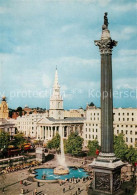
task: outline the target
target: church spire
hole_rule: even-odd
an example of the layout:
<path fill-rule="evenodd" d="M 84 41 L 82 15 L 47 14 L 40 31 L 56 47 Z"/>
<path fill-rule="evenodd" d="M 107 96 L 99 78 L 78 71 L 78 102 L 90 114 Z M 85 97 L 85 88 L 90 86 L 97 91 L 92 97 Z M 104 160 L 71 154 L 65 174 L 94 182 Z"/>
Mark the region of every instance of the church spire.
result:
<path fill-rule="evenodd" d="M 57 66 L 56 67 L 55 75 L 54 86 L 52 87 L 57 88 L 59 87 L 58 79 L 58 75 Z"/>
<path fill-rule="evenodd" d="M 56 65 L 55 78 L 53 88 L 52 97 L 51 95 L 50 102 L 49 117 L 52 117 L 56 119 L 63 119 L 64 117 L 63 101 L 63 100 L 60 93 L 60 87 L 58 81 L 58 74 L 57 67 Z"/>

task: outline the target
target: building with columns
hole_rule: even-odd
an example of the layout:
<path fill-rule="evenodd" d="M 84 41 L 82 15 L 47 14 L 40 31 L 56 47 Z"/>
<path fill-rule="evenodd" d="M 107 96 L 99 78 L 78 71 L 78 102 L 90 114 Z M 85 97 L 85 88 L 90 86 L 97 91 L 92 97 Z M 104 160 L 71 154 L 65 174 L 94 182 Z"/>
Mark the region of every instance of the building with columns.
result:
<path fill-rule="evenodd" d="M 49 118 L 44 118 L 40 120 L 37 124 L 37 138 L 38 140 L 42 140 L 46 143 L 47 141 L 52 139 L 56 134 L 62 132 L 62 137 L 65 139 L 67 139 L 70 133 L 73 132 L 78 132 L 78 133 L 82 138 L 83 130 L 84 118 L 74 118 L 56 119 L 52 118 L 48 117 Z"/>

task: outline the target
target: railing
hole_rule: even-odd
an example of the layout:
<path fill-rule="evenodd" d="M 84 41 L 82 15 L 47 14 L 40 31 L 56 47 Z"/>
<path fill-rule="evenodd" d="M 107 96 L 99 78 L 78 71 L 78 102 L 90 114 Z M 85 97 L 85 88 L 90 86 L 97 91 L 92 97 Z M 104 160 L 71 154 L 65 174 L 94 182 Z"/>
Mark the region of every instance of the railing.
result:
<path fill-rule="evenodd" d="M 2 159 L 0 161 L 0 166 L 1 168 L 4 167 L 2 168 L 13 165 L 20 164 L 27 162 L 30 162 L 36 160 L 36 159 L 35 155 L 31 156 L 20 156 L 8 158 Z"/>

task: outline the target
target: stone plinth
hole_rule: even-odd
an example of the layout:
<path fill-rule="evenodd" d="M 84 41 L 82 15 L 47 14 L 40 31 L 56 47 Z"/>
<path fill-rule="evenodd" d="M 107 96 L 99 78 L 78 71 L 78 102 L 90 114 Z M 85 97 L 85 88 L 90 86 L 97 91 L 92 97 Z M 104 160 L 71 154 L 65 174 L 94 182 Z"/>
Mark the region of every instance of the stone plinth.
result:
<path fill-rule="evenodd" d="M 45 161 L 45 159 L 44 148 L 40 147 L 37 147 L 36 150 L 36 161 L 38 161 L 44 163 Z"/>
<path fill-rule="evenodd" d="M 101 195 L 102 191 L 105 194 L 113 194 L 118 193 L 116 192 L 120 189 L 121 183 L 121 167 L 122 167 L 124 163 L 118 159 L 115 158 L 115 160 L 113 159 L 103 159 L 105 160 L 100 159 L 96 159 L 91 163 L 92 169 L 93 167 L 94 178 L 92 188 L 93 186 L 94 191 Z"/>

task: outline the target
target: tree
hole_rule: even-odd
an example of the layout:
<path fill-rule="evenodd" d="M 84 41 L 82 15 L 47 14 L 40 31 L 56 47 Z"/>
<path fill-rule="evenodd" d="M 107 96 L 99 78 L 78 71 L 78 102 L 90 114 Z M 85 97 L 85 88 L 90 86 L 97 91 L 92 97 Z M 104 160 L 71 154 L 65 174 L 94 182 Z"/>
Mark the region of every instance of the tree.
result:
<path fill-rule="evenodd" d="M 16 147 L 22 148 L 23 145 L 26 141 L 24 137 L 23 133 L 19 133 L 15 135 L 14 138 L 13 143 L 12 144 Z"/>
<path fill-rule="evenodd" d="M 117 137 L 115 134 L 114 139 L 114 150 L 116 157 L 117 157 L 124 161 L 127 160 L 126 157 L 126 155 L 128 151 L 127 152 L 128 147 L 126 143 L 125 144 L 124 135 L 123 134 L 119 134 Z"/>
<path fill-rule="evenodd" d="M 96 151 L 97 149 L 100 150 L 100 148 L 99 144 L 97 140 L 92 140 L 94 141 L 88 141 L 88 147 L 89 151 L 88 154 L 94 157 L 96 156 Z"/>
<path fill-rule="evenodd" d="M 130 163 L 134 163 L 137 162 L 137 149 L 135 148 L 132 147 L 134 146 L 130 146 L 128 149 L 128 145 L 125 143 L 124 136 L 123 134 L 119 134 L 118 136 L 114 136 L 114 150 L 116 157 L 120 158 L 122 161 L 126 161 Z"/>
<path fill-rule="evenodd" d="M 18 107 L 17 110 L 18 113 L 19 111 L 19 116 L 22 116 L 22 107 Z"/>
<path fill-rule="evenodd" d="M 57 149 L 55 150 L 59 149 L 60 145 L 60 136 L 57 132 L 56 136 L 54 136 L 52 140 L 48 141 L 47 146 L 47 148 L 52 149 Z"/>
<path fill-rule="evenodd" d="M 3 131 L 5 130 L 0 129 L 0 149 L 8 148 L 8 146 L 10 143 L 10 137 L 9 133 L 5 132 Z"/>
<path fill-rule="evenodd" d="M 73 154 L 71 155 L 77 156 L 81 154 L 82 150 L 83 138 L 80 137 L 77 132 L 73 132 L 69 135 L 68 140 L 65 141 L 65 152 L 68 153 Z"/>
<path fill-rule="evenodd" d="M 133 163 L 137 162 L 137 149 L 133 148 L 133 146 L 130 146 L 127 150 L 126 158 L 129 163 Z"/>

